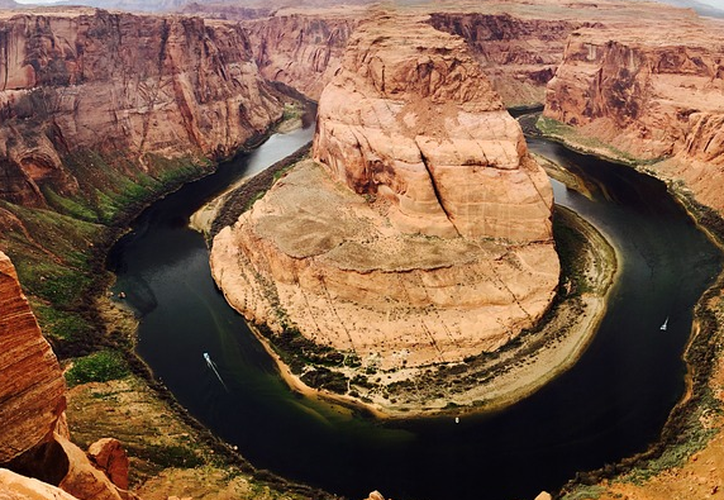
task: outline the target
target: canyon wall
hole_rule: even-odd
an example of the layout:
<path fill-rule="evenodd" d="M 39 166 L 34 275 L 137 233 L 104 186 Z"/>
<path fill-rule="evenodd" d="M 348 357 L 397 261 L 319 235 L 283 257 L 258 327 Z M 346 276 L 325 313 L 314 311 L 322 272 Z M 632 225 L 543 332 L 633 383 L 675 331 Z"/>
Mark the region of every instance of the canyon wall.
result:
<path fill-rule="evenodd" d="M 666 21 L 630 26 L 626 31 L 616 27 L 608 29 L 581 29 L 572 35 L 566 47 L 563 63 L 548 86 L 544 116 L 574 127 L 579 136 L 595 139 L 614 147 L 633 159 L 650 161 L 666 160 L 651 168 L 663 177 L 685 181 L 700 201 L 719 210 L 724 209 L 724 196 L 711 177 L 718 178 L 724 166 L 724 134 L 721 126 L 724 122 L 724 64 L 721 55 L 724 50 L 724 23 L 687 16 L 675 24 Z"/>
<path fill-rule="evenodd" d="M 461 37 L 466 40 L 473 55 L 477 60 L 496 91 L 502 98 L 506 106 L 532 105 L 544 102 L 546 84 L 553 76 L 561 61 L 566 41 L 570 33 L 585 24 L 577 21 L 517 17 L 506 13 L 489 14 L 485 13 L 472 13 L 438 12 L 432 14 L 430 18 L 431 25 L 438 29 Z"/>
<path fill-rule="evenodd" d="M 543 170 L 530 158 L 518 123 L 509 116 L 462 40 L 437 30 L 418 19 L 380 15 L 358 28 L 352 36 L 339 71 L 321 95 L 313 158 L 297 165 L 232 226 L 222 230 L 214 240 L 211 259 L 214 277 L 232 305 L 253 322 L 268 325 L 272 331 L 296 330 L 314 343 L 358 356 L 362 367 L 407 368 L 450 362 L 498 348 L 540 319 L 555 294 L 559 269 L 551 232 L 552 191 Z"/>
<path fill-rule="evenodd" d="M 81 195 L 79 179 L 63 160 L 74 151 L 90 150 L 123 157 L 140 164 L 153 175 L 153 166 L 149 154 L 171 159 L 183 156 L 219 158 L 230 155 L 249 139 L 262 132 L 283 114 L 280 102 L 258 73 L 248 40 L 239 26 L 193 18 L 166 18 L 81 10 L 66 12 L 49 10 L 42 14 L 20 14 L 0 20 L 0 53 L 4 61 L 0 68 L 0 175 L 7 180 L 0 191 L 0 198 L 27 206 L 44 206 L 43 187 L 47 185 L 64 196 Z"/>
<path fill-rule="evenodd" d="M 283 11 L 272 17 L 243 22 L 243 26 L 248 35 L 256 63 L 262 75 L 267 79 L 279 81 L 293 87 L 314 100 L 318 100 L 323 88 L 330 80 L 338 68 L 349 37 L 358 24 L 361 12 L 351 9 L 338 10 L 328 9 L 320 12 L 316 11 L 284 14 Z"/>

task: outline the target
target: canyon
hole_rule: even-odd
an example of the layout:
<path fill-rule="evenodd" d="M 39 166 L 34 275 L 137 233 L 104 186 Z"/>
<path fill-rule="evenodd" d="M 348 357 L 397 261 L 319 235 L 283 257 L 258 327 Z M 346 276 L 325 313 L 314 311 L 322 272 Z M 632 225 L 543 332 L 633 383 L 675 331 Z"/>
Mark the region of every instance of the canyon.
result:
<path fill-rule="evenodd" d="M 293 330 L 316 345 L 358 360 L 357 378 L 369 369 L 407 370 L 406 378 L 413 378 L 424 367 L 441 363 L 453 363 L 500 347 L 536 323 L 549 308 L 558 283 L 559 265 L 552 237 L 552 190 L 543 170 L 529 157 L 520 126 L 512 119 L 461 39 L 437 30 L 418 19 L 381 14 L 354 31 L 339 69 L 320 97 L 312 158 L 294 167 L 231 228 L 225 228 L 215 237 L 211 253 L 212 273 L 230 303 L 251 321 L 283 337 Z"/>
<path fill-rule="evenodd" d="M 123 175 L 131 168 L 122 162 L 125 158 L 138 164 L 142 173 L 159 176 L 161 168 L 153 158 L 223 158 L 231 154 L 282 116 L 281 100 L 257 73 L 248 40 L 237 25 L 198 19 L 166 19 L 79 9 L 72 14 L 16 15 L 1 20 L 3 65 L 0 70 L 0 115 L 3 121 L 0 160 L 4 182 L 0 198 L 26 206 L 47 206 L 49 202 L 42 190 L 51 190 L 59 196 L 77 197 L 94 190 L 93 177 L 73 170 L 66 158 L 81 151 L 94 151 L 102 156 L 121 151 L 125 155 L 112 166 Z"/>
<path fill-rule="evenodd" d="M 550 225 L 552 198 L 543 173 L 529 154 L 519 128 L 504 107 L 546 104 L 540 128 L 572 146 L 632 163 L 663 179 L 688 200 L 721 214 L 724 204 L 718 180 L 722 163 L 722 24 L 682 10 L 606 1 L 560 5 L 538 0 L 524 4 L 492 2 L 482 14 L 475 5 L 445 6 L 391 20 L 383 16 L 370 25 L 364 8 L 254 10 L 205 7 L 195 11 L 242 21 L 172 16 L 141 16 L 79 8 L 0 12 L 0 247 L 13 257 L 31 303 L 55 349 L 66 357 L 84 353 L 89 338 L 116 339 L 88 317 L 76 318 L 77 311 L 94 307 L 86 299 L 97 294 L 88 275 L 98 272 L 89 258 L 119 233 L 116 226 L 154 196 L 214 168 L 214 163 L 257 141 L 291 109 L 286 85 L 320 102 L 318 131 L 311 157 L 288 173 L 231 229 L 224 230 L 214 245 L 215 276 L 231 303 L 256 323 L 270 325 L 271 335 L 299 330 L 291 345 L 320 346 L 321 356 L 337 359 L 330 349 L 343 352 L 353 378 L 361 370 L 396 369 L 406 377 L 431 364 L 456 362 L 501 347 L 540 319 L 554 296 L 559 272 Z M 94 487 L 105 498 L 129 498 L 127 479 L 114 478 L 69 441 L 63 415 L 66 397 L 59 365 L 40 333 L 8 258 L 0 256 L 2 334 L 0 398 L 0 442 L 0 463 L 10 462 L 43 443 L 78 466 L 77 472 L 46 479 L 83 500 Z M 702 484 L 702 496 L 718 478 L 689 460 Z M 10 491 L 21 479 L 0 470 L 0 485 Z M 32 481 L 23 486 L 44 495 L 64 495 Z M 615 494 L 647 495 L 639 490 L 605 484 Z M 709 464 L 721 459 L 708 446 L 700 456 Z M 65 331 L 85 330 L 83 343 L 76 343 Z M 420 43 L 418 48 L 398 32 L 400 25 Z M 72 478 L 91 477 L 92 486 Z M 721 394 L 721 380 L 711 388 Z"/>

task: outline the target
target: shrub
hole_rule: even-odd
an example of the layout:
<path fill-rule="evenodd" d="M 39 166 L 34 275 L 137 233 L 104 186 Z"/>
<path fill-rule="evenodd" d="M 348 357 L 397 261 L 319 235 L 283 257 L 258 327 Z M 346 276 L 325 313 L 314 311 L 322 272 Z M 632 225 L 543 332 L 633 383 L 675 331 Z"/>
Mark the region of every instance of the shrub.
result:
<path fill-rule="evenodd" d="M 121 355 L 117 351 L 107 351 L 98 352 L 85 357 L 76 359 L 73 366 L 66 374 L 66 380 L 70 386 L 91 382 L 104 382 L 122 378 L 130 374 L 128 365 Z"/>

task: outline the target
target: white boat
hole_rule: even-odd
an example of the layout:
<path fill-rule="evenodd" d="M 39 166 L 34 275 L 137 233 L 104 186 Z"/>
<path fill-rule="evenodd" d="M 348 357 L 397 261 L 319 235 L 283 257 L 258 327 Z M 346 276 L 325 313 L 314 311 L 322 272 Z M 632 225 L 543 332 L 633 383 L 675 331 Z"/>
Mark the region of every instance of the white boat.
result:
<path fill-rule="evenodd" d="M 664 323 L 660 326 L 660 330 L 662 331 L 666 331 L 668 327 L 668 323 L 669 317 L 667 316 Z"/>

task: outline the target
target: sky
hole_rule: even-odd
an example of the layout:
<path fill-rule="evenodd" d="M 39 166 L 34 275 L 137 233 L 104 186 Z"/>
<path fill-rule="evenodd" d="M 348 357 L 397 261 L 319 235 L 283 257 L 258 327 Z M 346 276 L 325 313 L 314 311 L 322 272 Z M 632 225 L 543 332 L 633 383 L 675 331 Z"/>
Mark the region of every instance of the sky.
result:
<path fill-rule="evenodd" d="M 698 0 L 700 3 L 708 5 L 724 11 L 724 0 Z M 17 2 L 23 4 L 27 4 L 31 3 L 38 4 L 49 4 L 53 3 L 58 0 L 14 0 Z"/>

